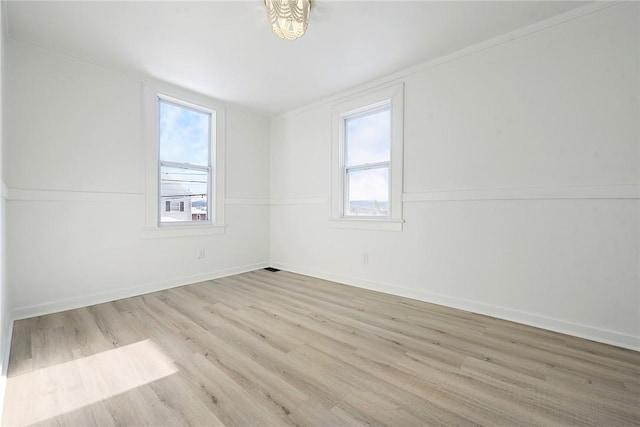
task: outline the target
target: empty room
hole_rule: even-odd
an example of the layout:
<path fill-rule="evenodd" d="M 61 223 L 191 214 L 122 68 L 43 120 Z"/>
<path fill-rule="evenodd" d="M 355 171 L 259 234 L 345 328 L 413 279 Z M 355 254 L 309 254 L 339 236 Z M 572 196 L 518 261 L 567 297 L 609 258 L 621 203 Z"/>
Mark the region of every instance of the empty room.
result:
<path fill-rule="evenodd" d="M 0 424 L 4 426 L 460 426 L 640 426 L 640 1 L 349 1 L 335 0 L 135 1 L 44 1 L 0 0 Z"/>

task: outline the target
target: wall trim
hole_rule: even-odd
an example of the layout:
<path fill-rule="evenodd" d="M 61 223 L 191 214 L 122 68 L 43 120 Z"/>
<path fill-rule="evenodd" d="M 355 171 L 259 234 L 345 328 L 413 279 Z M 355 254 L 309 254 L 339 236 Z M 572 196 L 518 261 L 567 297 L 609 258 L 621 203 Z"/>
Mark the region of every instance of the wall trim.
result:
<path fill-rule="evenodd" d="M 217 270 L 211 272 L 179 278 L 155 282 L 137 286 L 105 292 L 95 293 L 79 297 L 66 298 L 51 302 L 21 307 L 12 310 L 11 315 L 12 321 L 50 314 L 73 309 L 81 308 L 112 301 L 141 295 L 186 285 L 204 281 L 216 279 L 264 268 L 270 266 L 268 261 L 225 269 Z"/>
<path fill-rule="evenodd" d="M 1 188 L 1 195 L 11 201 L 66 201 L 89 202 L 127 202 L 141 199 L 145 196 L 143 192 L 106 192 L 84 191 L 60 190 L 36 189 L 8 188 L 4 183 Z M 270 205 L 270 198 L 225 198 L 225 205 Z"/>
<path fill-rule="evenodd" d="M 620 1 L 596 1 L 549 18 L 469 46 L 397 72 L 356 86 L 351 89 L 290 111 L 274 116 L 277 119 L 293 116 L 318 107 L 337 102 L 341 100 L 376 87 L 392 83 L 398 83 L 409 77 L 437 66 L 463 58 L 474 54 L 536 33 L 592 14 L 611 7 L 626 3 L 628 0 Z"/>
<path fill-rule="evenodd" d="M 534 313 L 522 312 L 515 310 L 419 290 L 400 287 L 386 283 L 371 281 L 355 277 L 336 274 L 278 262 L 271 262 L 271 266 L 283 270 L 357 287 L 431 303 L 493 317 L 589 340 L 633 350 L 640 351 L 640 336 L 634 336 L 612 331 L 574 323 L 562 320 L 539 315 Z"/>
<path fill-rule="evenodd" d="M 560 186 L 556 187 L 525 187 L 440 190 L 417 192 L 403 192 L 403 202 L 449 201 L 464 200 L 526 200 L 549 199 L 640 199 L 640 185 L 624 184 L 622 185 Z M 144 198 L 144 193 L 118 192 L 101 192 L 8 188 L 3 182 L 0 188 L 0 196 L 12 201 L 67 201 L 90 202 L 127 202 Z M 281 205 L 324 204 L 330 202 L 330 196 L 310 197 L 272 198 L 225 198 L 225 205 Z"/>
<path fill-rule="evenodd" d="M 128 192 L 99 192 L 81 191 L 59 190 L 33 189 L 8 188 L 9 201 L 68 201 L 91 202 L 127 202 L 144 198 L 144 193 Z"/>
<path fill-rule="evenodd" d="M 305 197 L 283 198 L 271 198 L 271 205 L 289 205 L 312 204 L 326 204 L 330 203 L 330 195 L 325 197 Z"/>
<path fill-rule="evenodd" d="M 537 187 L 489 188 L 440 190 L 417 192 L 404 192 L 402 202 L 414 202 L 480 200 L 541 200 L 564 199 L 640 199 L 640 185 L 630 184 L 620 185 L 594 185 L 572 186 Z M 271 199 L 270 205 L 292 205 L 325 204 L 330 203 L 330 197 L 300 197 Z"/>
<path fill-rule="evenodd" d="M 268 198 L 225 198 L 225 205 L 246 205 L 251 206 L 270 205 L 270 199 Z"/>
<path fill-rule="evenodd" d="M 464 200 L 533 200 L 556 199 L 640 199 L 640 185 L 600 185 L 598 186 L 572 186 L 550 187 L 508 188 L 495 188 L 460 190 L 429 191 L 423 192 L 408 192 L 403 195 L 403 202 L 453 201 Z"/>

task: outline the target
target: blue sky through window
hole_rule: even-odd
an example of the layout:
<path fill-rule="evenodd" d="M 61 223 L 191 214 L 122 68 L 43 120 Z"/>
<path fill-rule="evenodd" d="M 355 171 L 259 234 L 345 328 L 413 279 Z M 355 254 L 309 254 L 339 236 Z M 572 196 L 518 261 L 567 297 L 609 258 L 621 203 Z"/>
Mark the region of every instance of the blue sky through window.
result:
<path fill-rule="evenodd" d="M 346 140 L 347 142 L 346 165 L 349 166 L 388 161 L 390 160 L 390 141 L 391 137 L 390 112 L 390 106 L 381 110 L 376 110 L 370 113 L 349 118 L 346 119 Z"/>
<path fill-rule="evenodd" d="M 211 115 L 173 103 L 161 100 L 160 105 L 159 136 L 159 148 L 161 160 L 205 166 L 209 164 L 210 127 Z"/>

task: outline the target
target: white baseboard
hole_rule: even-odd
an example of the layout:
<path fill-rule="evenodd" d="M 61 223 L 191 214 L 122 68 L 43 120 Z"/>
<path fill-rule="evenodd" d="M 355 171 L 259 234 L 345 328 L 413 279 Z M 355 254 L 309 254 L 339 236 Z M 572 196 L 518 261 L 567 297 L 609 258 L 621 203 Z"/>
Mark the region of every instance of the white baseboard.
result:
<path fill-rule="evenodd" d="M 149 293 L 186 285 L 203 281 L 215 279 L 268 267 L 270 263 L 263 262 L 226 269 L 214 271 L 208 273 L 151 283 L 130 288 L 121 289 L 72 298 L 62 299 L 57 301 L 21 307 L 14 309 L 11 313 L 12 320 L 17 320 L 49 314 L 93 305 L 136 296 Z"/>
<path fill-rule="evenodd" d="M 535 327 L 624 348 L 633 350 L 640 351 L 640 337 L 578 324 L 535 314 L 510 309 L 424 291 L 404 288 L 389 284 L 371 281 L 355 277 L 341 275 L 273 261 L 270 266 L 283 270 L 318 278 L 385 293 L 472 312 Z"/>

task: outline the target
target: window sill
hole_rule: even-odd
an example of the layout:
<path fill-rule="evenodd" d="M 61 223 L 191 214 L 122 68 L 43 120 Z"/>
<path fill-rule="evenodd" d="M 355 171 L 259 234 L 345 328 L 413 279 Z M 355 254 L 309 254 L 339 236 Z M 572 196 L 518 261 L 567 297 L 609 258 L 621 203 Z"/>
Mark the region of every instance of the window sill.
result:
<path fill-rule="evenodd" d="M 143 239 L 150 239 L 184 237 L 192 237 L 224 234 L 226 226 L 217 225 L 197 226 L 192 225 L 188 226 L 155 227 L 146 227 L 141 230 Z"/>
<path fill-rule="evenodd" d="M 368 218 L 330 218 L 330 225 L 334 228 L 368 230 L 381 231 L 402 231 L 404 221 L 402 220 Z"/>

